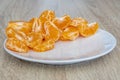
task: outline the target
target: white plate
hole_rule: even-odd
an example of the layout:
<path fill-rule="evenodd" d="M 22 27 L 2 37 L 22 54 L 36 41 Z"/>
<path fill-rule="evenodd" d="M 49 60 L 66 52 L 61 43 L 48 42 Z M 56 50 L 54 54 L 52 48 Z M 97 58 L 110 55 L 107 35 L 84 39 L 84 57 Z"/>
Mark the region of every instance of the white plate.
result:
<path fill-rule="evenodd" d="M 111 51 L 113 50 L 113 49 L 116 45 L 116 40 L 114 36 L 106 31 L 99 29 L 97 33 L 96 34 L 92 36 L 87 38 L 83 38 L 81 37 L 73 41 L 60 41 L 55 44 L 55 48 L 51 50 L 45 52 L 37 53 L 39 52 L 29 51 L 29 52 L 25 54 L 26 53 L 20 53 L 12 51 L 6 48 L 5 43 L 6 43 L 6 39 L 4 42 L 4 48 L 8 53 L 17 58 L 28 61 L 41 63 L 48 64 L 53 64 L 58 65 L 69 64 L 76 63 L 80 62 L 94 59 L 98 58 L 107 54 Z"/>

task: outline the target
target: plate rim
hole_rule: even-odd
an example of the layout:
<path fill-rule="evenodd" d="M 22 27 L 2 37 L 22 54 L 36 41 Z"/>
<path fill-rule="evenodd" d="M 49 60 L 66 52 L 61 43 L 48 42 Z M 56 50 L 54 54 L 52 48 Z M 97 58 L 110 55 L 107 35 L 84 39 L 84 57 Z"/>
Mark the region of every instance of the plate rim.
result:
<path fill-rule="evenodd" d="M 112 47 L 108 50 L 104 52 L 101 52 L 100 54 L 88 57 L 84 58 L 80 58 L 67 60 L 48 60 L 38 59 L 30 58 L 23 56 L 13 53 L 9 52 L 10 51 L 6 48 L 5 44 L 7 39 L 5 39 L 3 45 L 4 43 L 4 48 L 7 53 L 19 59 L 21 59 L 27 61 L 40 63 L 49 64 L 58 64 L 56 65 L 65 64 L 69 64 L 81 62 L 95 59 L 103 56 L 110 53 L 115 47 L 117 43 L 117 41 L 115 37 L 110 33 L 107 31 L 100 29 L 99 30 L 104 32 L 108 34 L 107 35 L 111 36 L 112 39 L 114 39 L 114 43 Z"/>

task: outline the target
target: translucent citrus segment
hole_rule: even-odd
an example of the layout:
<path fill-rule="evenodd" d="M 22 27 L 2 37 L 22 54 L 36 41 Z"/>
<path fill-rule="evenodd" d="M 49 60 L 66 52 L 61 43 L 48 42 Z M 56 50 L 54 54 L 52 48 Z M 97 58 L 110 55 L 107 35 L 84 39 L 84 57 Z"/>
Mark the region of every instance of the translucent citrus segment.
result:
<path fill-rule="evenodd" d="M 79 32 L 78 28 L 71 26 L 69 27 L 68 27 L 63 31 L 61 35 L 60 40 L 74 40 L 79 36 Z"/>
<path fill-rule="evenodd" d="M 82 34 L 88 27 L 88 25 L 86 24 L 79 24 L 81 25 L 77 25 L 79 26 L 77 27 L 79 31 L 80 35 L 82 35 Z"/>
<path fill-rule="evenodd" d="M 11 50 L 14 51 L 24 53 L 28 52 L 29 48 L 27 47 L 25 43 L 17 39 L 13 38 L 8 38 L 6 42 L 6 47 Z"/>
<path fill-rule="evenodd" d="M 84 19 L 80 17 L 79 18 L 75 18 L 71 20 L 73 21 L 69 24 L 72 26 L 78 27 L 79 25 L 84 24 L 88 24 L 87 20 Z"/>
<path fill-rule="evenodd" d="M 11 21 L 13 22 L 9 22 L 8 27 L 9 27 L 17 31 L 20 31 L 25 33 L 26 34 L 30 32 L 31 32 L 32 28 L 31 23 L 22 21 Z"/>
<path fill-rule="evenodd" d="M 32 26 L 32 32 L 41 32 L 42 28 L 42 24 L 40 20 L 37 18 L 33 18 L 28 22 L 31 22 Z"/>
<path fill-rule="evenodd" d="M 15 38 L 16 37 L 16 33 L 15 33 L 14 29 L 13 29 L 9 27 L 7 27 L 6 30 L 6 34 L 8 38 Z"/>
<path fill-rule="evenodd" d="M 44 26 L 42 26 L 42 23 L 40 19 L 36 18 L 33 18 L 29 21 L 32 25 L 32 32 L 33 32 L 37 33 L 35 32 L 42 33 L 42 36 L 46 35 L 45 34 Z"/>
<path fill-rule="evenodd" d="M 95 34 L 99 27 L 98 23 L 94 22 L 95 23 L 91 23 L 87 25 L 89 26 L 85 29 L 84 30 L 81 34 L 82 36 L 87 37 L 88 37 Z"/>
<path fill-rule="evenodd" d="M 28 47 L 32 48 L 39 44 L 41 44 L 41 43 L 43 39 L 43 37 L 41 33 L 36 33 L 32 32 L 28 34 L 26 42 Z"/>
<path fill-rule="evenodd" d="M 55 17 L 55 12 L 50 10 L 44 10 L 46 11 L 42 12 L 39 18 L 42 22 L 42 24 L 43 26 L 45 22 L 48 21 L 52 21 Z"/>
<path fill-rule="evenodd" d="M 53 21 L 53 22 L 59 29 L 63 30 L 64 29 L 70 24 L 71 20 L 71 19 L 69 15 L 65 15 L 65 16 L 59 18 L 55 18 Z"/>
<path fill-rule="evenodd" d="M 54 47 L 55 42 L 52 40 L 46 40 L 44 41 L 40 44 L 36 45 L 33 49 L 34 51 L 41 52 L 47 51 L 53 49 Z"/>
<path fill-rule="evenodd" d="M 31 32 L 32 28 L 31 23 L 27 22 L 15 21 L 13 22 L 9 22 L 8 27 L 6 29 L 6 33 L 7 37 L 12 38 L 12 37 L 20 40 L 26 39 L 27 34 Z"/>
<path fill-rule="evenodd" d="M 17 31 L 9 27 L 7 28 L 6 29 L 6 34 L 8 38 L 13 38 L 23 41 L 25 40 L 26 36 L 23 32 Z"/>
<path fill-rule="evenodd" d="M 60 35 L 60 30 L 57 28 L 58 27 L 51 22 L 50 21 L 46 21 L 44 27 L 44 28 L 46 32 L 45 39 L 47 40 L 52 39 L 50 40 L 57 41 L 59 39 Z"/>

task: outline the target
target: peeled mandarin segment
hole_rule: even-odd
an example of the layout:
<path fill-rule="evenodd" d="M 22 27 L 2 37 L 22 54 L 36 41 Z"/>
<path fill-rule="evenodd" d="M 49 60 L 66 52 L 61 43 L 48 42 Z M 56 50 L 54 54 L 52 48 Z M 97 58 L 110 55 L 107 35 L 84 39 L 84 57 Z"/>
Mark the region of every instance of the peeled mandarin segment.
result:
<path fill-rule="evenodd" d="M 56 27 L 57 26 L 52 23 L 53 22 L 47 21 L 45 24 L 44 29 L 45 27 L 46 34 L 45 39 L 47 40 L 52 39 L 50 40 L 57 41 L 59 39 L 60 35 L 60 30 Z"/>
<path fill-rule="evenodd" d="M 21 41 L 14 38 L 8 38 L 6 42 L 6 47 L 11 50 L 13 51 L 25 53 L 28 52 L 29 48 L 25 45 L 25 43 Z"/>
<path fill-rule="evenodd" d="M 95 34 L 99 27 L 98 23 L 95 22 L 93 23 L 88 24 L 88 26 L 81 34 L 82 36 L 87 37 L 91 36 L 91 35 Z"/>
<path fill-rule="evenodd" d="M 80 17 L 79 18 L 75 18 L 71 20 L 73 21 L 69 24 L 72 26 L 77 27 L 82 24 L 88 24 L 87 20 L 84 19 Z"/>
<path fill-rule="evenodd" d="M 6 34 L 8 38 L 13 38 L 23 41 L 25 40 L 26 35 L 23 34 L 17 31 L 16 31 L 13 29 L 9 27 L 7 28 L 6 29 Z"/>
<path fill-rule="evenodd" d="M 70 16 L 66 15 L 60 18 L 56 18 L 52 21 L 59 29 L 63 30 L 64 29 L 70 24 L 71 20 Z"/>
<path fill-rule="evenodd" d="M 41 44 L 42 40 L 41 39 L 37 39 L 37 40 L 27 43 L 27 46 L 32 49 L 36 46 L 36 45 Z"/>
<path fill-rule="evenodd" d="M 48 40 L 44 41 L 40 44 L 39 44 L 33 48 L 34 51 L 41 52 L 47 51 L 53 49 L 54 47 L 55 42 L 52 40 Z"/>
<path fill-rule="evenodd" d="M 34 18 L 30 20 L 30 21 L 32 25 L 32 32 L 41 32 L 42 24 L 38 18 Z"/>
<path fill-rule="evenodd" d="M 52 21 L 55 17 L 55 12 L 50 10 L 45 10 L 47 11 L 42 12 L 39 18 L 42 22 L 42 24 L 43 26 L 45 22 L 48 21 Z"/>
<path fill-rule="evenodd" d="M 32 30 L 32 28 L 31 23 L 24 23 L 24 24 L 19 26 L 21 27 L 20 31 L 25 33 L 26 34 L 30 33 Z"/>
<path fill-rule="evenodd" d="M 31 22 L 32 26 L 32 32 L 35 32 L 42 33 L 42 36 L 45 36 L 45 31 L 43 26 L 42 25 L 42 21 L 41 23 L 40 19 L 36 18 L 32 18 L 29 22 Z"/>
<path fill-rule="evenodd" d="M 10 27 L 14 29 L 15 30 L 21 31 L 25 33 L 27 33 L 31 32 L 32 28 L 31 23 L 27 22 L 19 21 L 13 21 L 15 22 L 11 21 L 13 22 L 9 22 L 8 27 Z"/>
<path fill-rule="evenodd" d="M 41 35 L 43 34 L 39 33 L 32 32 L 28 34 L 27 39 L 29 42 L 39 39 L 43 39 L 43 37 Z"/>
<path fill-rule="evenodd" d="M 35 47 L 36 45 L 41 44 L 41 43 L 43 39 L 42 34 L 41 33 L 37 33 L 31 32 L 33 33 L 29 33 L 29 35 L 27 37 L 27 45 L 31 48 Z"/>
<path fill-rule="evenodd" d="M 79 27 L 78 28 L 80 35 L 82 35 L 82 34 L 88 27 L 88 25 L 86 24 L 81 24 L 77 26 Z"/>
<path fill-rule="evenodd" d="M 20 40 L 22 40 L 22 38 L 26 39 L 27 34 L 31 32 L 32 29 L 29 22 L 23 22 L 21 21 L 17 22 L 19 21 L 15 21 L 13 22 L 9 22 L 9 23 L 6 29 L 6 33 L 8 37 L 12 37 L 16 38 Z M 14 36 L 9 36 L 12 35 Z"/>
<path fill-rule="evenodd" d="M 75 27 L 69 27 L 65 29 L 62 33 L 62 34 L 60 38 L 62 40 L 74 40 L 79 36 L 79 32 L 77 28 Z"/>
<path fill-rule="evenodd" d="M 54 11 L 49 10 L 45 10 L 47 11 L 42 12 L 39 18 L 41 19 L 45 18 L 47 20 L 51 21 L 55 18 L 55 14 Z"/>
<path fill-rule="evenodd" d="M 16 33 L 15 32 L 12 28 L 8 27 L 6 29 L 6 34 L 8 38 L 10 38 L 14 37 L 15 38 Z"/>

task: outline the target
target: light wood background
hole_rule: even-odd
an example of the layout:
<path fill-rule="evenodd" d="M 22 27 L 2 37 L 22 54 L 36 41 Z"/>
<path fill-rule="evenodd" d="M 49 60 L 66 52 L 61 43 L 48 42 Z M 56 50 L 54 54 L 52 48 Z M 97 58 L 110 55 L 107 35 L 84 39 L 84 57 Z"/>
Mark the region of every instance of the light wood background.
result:
<path fill-rule="evenodd" d="M 0 80 L 120 80 L 120 0 L 0 0 Z M 5 37 L 4 30 L 9 20 L 28 20 L 32 18 L 33 17 L 38 17 L 41 12 L 46 9 L 50 9 L 55 11 L 57 15 L 57 16 L 61 16 L 65 14 L 68 14 L 73 17 L 77 17 L 80 16 L 85 18 L 89 21 L 91 22 L 95 21 L 99 22 L 101 28 L 108 31 L 114 35 L 117 39 L 117 45 L 115 49 L 107 55 L 98 59 L 86 62 L 69 65 L 57 66 L 40 64 L 38 63 L 33 63 L 20 60 L 6 53 L 3 48 L 3 43 L 5 39 Z"/>

